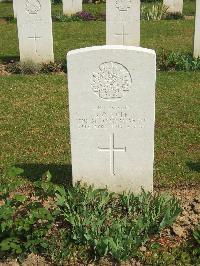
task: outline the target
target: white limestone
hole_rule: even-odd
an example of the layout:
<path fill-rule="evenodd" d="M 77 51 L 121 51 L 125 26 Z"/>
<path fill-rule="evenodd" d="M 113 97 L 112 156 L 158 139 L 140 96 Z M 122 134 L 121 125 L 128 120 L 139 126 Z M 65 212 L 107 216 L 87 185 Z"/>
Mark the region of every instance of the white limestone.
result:
<path fill-rule="evenodd" d="M 140 46 L 140 0 L 107 0 L 106 3 L 106 44 L 113 45 L 125 45 Z"/>
<path fill-rule="evenodd" d="M 167 10 L 168 13 L 181 13 L 182 15 L 183 9 L 183 0 L 164 0 L 163 3 L 168 9 Z"/>
<path fill-rule="evenodd" d="M 71 139 L 73 182 L 81 181 L 84 183 L 93 184 L 97 187 L 108 187 L 109 190 L 117 192 L 128 191 L 139 192 L 142 186 L 145 190 L 151 191 L 153 187 L 154 134 L 155 96 L 156 64 L 156 58 L 154 50 L 128 46 L 103 46 L 79 49 L 69 52 L 67 56 L 68 68 L 68 81 Z"/>
<path fill-rule="evenodd" d="M 82 11 L 82 0 L 62 0 L 63 2 L 63 14 L 68 15 L 72 15 Z"/>
<path fill-rule="evenodd" d="M 196 11 L 195 22 L 195 26 L 194 43 L 194 57 L 198 58 L 199 56 L 200 58 L 200 0 L 196 0 Z"/>
<path fill-rule="evenodd" d="M 28 61 L 30 60 L 36 63 L 46 63 L 54 61 L 53 46 L 52 26 L 51 11 L 51 4 L 50 0 L 17 0 L 17 19 L 18 33 L 20 53 L 20 61 Z"/>

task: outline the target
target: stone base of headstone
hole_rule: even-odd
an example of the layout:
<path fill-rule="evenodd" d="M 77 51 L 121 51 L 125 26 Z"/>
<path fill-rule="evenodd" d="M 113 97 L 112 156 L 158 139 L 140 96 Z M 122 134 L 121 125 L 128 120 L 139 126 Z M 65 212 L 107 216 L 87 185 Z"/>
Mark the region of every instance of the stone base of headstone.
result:
<path fill-rule="evenodd" d="M 89 184 L 99 188 L 107 188 L 111 191 L 119 192 L 128 191 L 139 193 L 142 188 L 147 191 L 152 191 L 153 187 L 154 136 L 155 108 L 156 55 L 153 50 L 129 46 L 123 46 L 114 45 L 85 48 L 76 50 L 69 52 L 67 56 L 68 70 L 68 80 L 70 123 L 72 160 L 73 183 L 80 182 Z"/>

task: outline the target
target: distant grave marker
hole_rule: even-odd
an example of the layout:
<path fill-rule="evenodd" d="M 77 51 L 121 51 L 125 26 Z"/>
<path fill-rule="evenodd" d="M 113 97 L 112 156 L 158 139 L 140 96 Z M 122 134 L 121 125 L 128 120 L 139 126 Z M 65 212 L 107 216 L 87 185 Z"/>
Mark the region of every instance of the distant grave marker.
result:
<path fill-rule="evenodd" d="M 111 45 L 127 45 L 140 46 L 140 0 L 117 0 L 115 1 L 111 0 L 107 0 L 106 3 L 106 43 Z"/>
<path fill-rule="evenodd" d="M 72 15 L 82 11 L 82 0 L 62 0 L 63 2 L 63 14 L 68 15 Z"/>
<path fill-rule="evenodd" d="M 54 61 L 53 46 L 52 26 L 51 11 L 51 4 L 50 0 L 20 0 L 16 2 L 17 4 L 17 19 L 18 31 L 20 54 L 20 61 L 32 61 L 36 63 L 46 63 Z"/>
<path fill-rule="evenodd" d="M 14 18 L 17 18 L 17 2 L 16 4 L 17 0 L 14 0 L 13 1 L 13 10 Z M 19 1 L 21 0 L 18 0 Z"/>
<path fill-rule="evenodd" d="M 181 13 L 182 15 L 183 9 L 183 0 L 164 0 L 163 3 L 168 9 L 167 10 L 168 13 Z"/>
<path fill-rule="evenodd" d="M 117 46 L 108 46 L 85 48 L 76 50 L 69 52 L 67 57 L 68 67 L 68 78 L 70 121 L 73 177 L 73 182 L 81 181 L 89 184 L 93 184 L 97 187 L 108 187 L 109 190 L 118 192 L 127 191 L 139 192 L 142 186 L 145 190 L 151 191 L 153 187 L 154 134 L 155 108 L 155 90 L 156 68 L 155 52 L 152 50 L 128 46 Z"/>
<path fill-rule="evenodd" d="M 200 0 L 196 0 L 196 8 L 195 25 L 194 42 L 194 57 L 198 58 L 199 56 L 200 58 Z"/>

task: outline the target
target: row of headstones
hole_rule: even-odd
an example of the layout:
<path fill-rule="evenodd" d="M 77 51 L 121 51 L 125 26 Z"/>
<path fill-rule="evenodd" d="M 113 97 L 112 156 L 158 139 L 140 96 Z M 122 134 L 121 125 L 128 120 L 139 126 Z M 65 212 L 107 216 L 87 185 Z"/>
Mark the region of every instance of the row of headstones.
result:
<path fill-rule="evenodd" d="M 54 62 L 52 27 L 51 8 L 50 0 L 22 0 L 16 1 L 17 19 L 20 54 L 20 60 L 23 61 L 31 60 L 37 63 Z M 117 1 L 107 0 L 106 7 L 106 44 L 119 45 L 127 45 L 140 46 L 140 0 L 126 1 Z M 200 0 L 197 0 L 196 9 L 196 19 L 194 45 L 194 56 L 196 57 L 200 56 Z"/>
<path fill-rule="evenodd" d="M 114 192 L 131 191 L 137 193 L 142 188 L 148 191 L 152 191 L 153 187 L 154 136 L 155 112 L 156 55 L 155 51 L 131 45 L 140 45 L 140 24 L 139 20 L 140 4 L 139 0 L 131 1 L 107 1 L 107 41 L 111 44 L 126 44 L 130 46 L 118 45 L 109 45 L 84 48 L 69 52 L 67 56 L 69 103 L 73 183 L 80 181 L 100 187 L 105 187 Z M 36 55 L 43 54 L 53 56 L 53 49 L 51 11 L 50 1 L 40 0 L 39 4 L 31 4 L 33 0 L 20 0 L 17 15 L 20 44 L 20 49 L 27 50 L 29 54 L 34 51 Z"/>
<path fill-rule="evenodd" d="M 77 12 L 81 12 L 82 10 L 82 0 L 62 0 L 63 6 L 63 14 L 68 15 L 76 14 Z M 170 13 L 182 13 L 183 9 L 183 0 L 163 0 L 163 4 L 167 7 L 167 11 Z M 14 15 L 15 19 L 17 17 L 16 2 L 20 0 L 13 0 L 13 7 Z M 124 1 L 120 1 L 118 2 L 122 2 Z M 36 0 L 35 2 L 37 2 Z M 1 3 L 1 0 L 0 1 Z"/>

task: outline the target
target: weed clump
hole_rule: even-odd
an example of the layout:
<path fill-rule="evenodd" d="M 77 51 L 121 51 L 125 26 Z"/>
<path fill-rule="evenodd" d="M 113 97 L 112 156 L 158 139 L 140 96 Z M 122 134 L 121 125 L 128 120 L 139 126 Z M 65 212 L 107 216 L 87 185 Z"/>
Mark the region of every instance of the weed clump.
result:
<path fill-rule="evenodd" d="M 75 256 L 77 260 L 96 260 L 106 256 L 118 261 L 124 261 L 129 259 L 138 255 L 139 248 L 148 242 L 150 236 L 156 234 L 173 223 L 181 211 L 179 203 L 175 198 L 164 195 L 154 195 L 143 191 L 138 195 L 127 193 L 120 194 L 110 193 L 105 189 L 95 189 L 92 187 L 77 185 L 70 188 L 66 188 L 56 185 L 51 182 L 51 174 L 48 172 L 43 175 L 42 181 L 38 181 L 34 182 L 30 191 L 25 193 L 15 192 L 16 188 L 11 185 L 5 186 L 1 185 L 0 190 L 0 257 L 5 258 L 12 255 L 18 258 L 25 258 L 28 254 L 33 253 L 41 255 L 50 258 L 52 262 L 59 263 L 70 259 Z M 19 168 L 12 168 L 10 172 L 11 175 L 23 173 Z"/>

